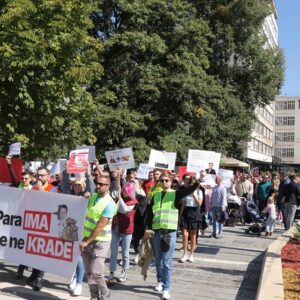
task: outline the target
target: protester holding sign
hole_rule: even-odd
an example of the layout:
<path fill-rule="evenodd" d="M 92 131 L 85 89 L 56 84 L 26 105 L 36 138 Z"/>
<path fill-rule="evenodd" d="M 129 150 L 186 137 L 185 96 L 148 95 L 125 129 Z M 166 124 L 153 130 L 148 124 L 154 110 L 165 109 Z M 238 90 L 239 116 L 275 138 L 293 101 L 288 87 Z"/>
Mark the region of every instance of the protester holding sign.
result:
<path fill-rule="evenodd" d="M 134 219 L 136 211 L 136 206 L 139 202 L 135 199 L 136 195 L 135 184 L 131 182 L 127 182 L 122 189 L 121 194 L 117 199 L 118 213 L 113 219 L 112 228 L 111 257 L 110 255 L 110 269 L 109 282 L 112 283 L 114 282 L 114 273 L 117 267 L 117 260 L 119 243 L 121 238 L 122 244 L 122 271 L 120 277 L 118 277 L 118 282 L 125 282 L 127 279 L 127 271 L 129 268 L 129 253 L 132 236 L 134 229 Z"/>
<path fill-rule="evenodd" d="M 203 191 L 200 187 L 193 192 L 193 193 L 186 196 L 182 199 L 182 214 L 180 222 L 180 226 L 182 230 L 183 236 L 183 256 L 179 261 L 183 263 L 187 261 L 194 263 L 194 256 L 193 256 L 196 244 L 196 234 L 200 227 L 201 218 L 201 214 L 200 209 L 203 199 Z M 188 189 L 193 184 L 195 179 L 188 174 L 184 174 L 183 179 L 184 185 L 177 190 L 184 190 Z M 190 255 L 189 258 L 187 254 L 188 246 L 188 241 L 190 235 L 191 246 L 190 249 Z"/>
<path fill-rule="evenodd" d="M 33 190 L 37 190 L 47 192 L 53 192 L 57 193 L 58 191 L 56 187 L 49 183 L 50 176 L 49 175 L 49 171 L 46 167 L 42 166 L 37 169 L 37 176 L 38 180 L 36 185 L 31 189 Z M 26 281 L 28 284 L 32 284 L 33 290 L 38 291 L 42 290 L 43 284 L 43 279 L 45 272 L 42 271 L 34 268 L 31 275 L 30 276 Z"/>
<path fill-rule="evenodd" d="M 116 211 L 116 205 L 115 203 L 109 194 L 110 182 L 109 177 L 99 175 L 95 183 L 96 185 L 96 191 L 89 200 L 86 220 L 84 225 L 83 240 L 80 244 L 80 250 L 82 251 L 82 255 L 91 296 L 92 299 L 101 299 L 103 300 L 110 299 L 110 292 L 107 287 L 104 274 L 105 260 L 109 250 L 112 236 L 111 227 L 112 223 L 112 219 Z"/>
<path fill-rule="evenodd" d="M 178 222 L 178 211 L 180 202 L 182 198 L 194 192 L 200 184 L 197 182 L 185 190 L 181 191 L 175 191 L 171 189 L 171 186 L 173 177 L 169 174 L 162 174 L 159 181 L 161 185 L 162 191 L 154 194 L 147 208 L 146 217 L 146 224 L 145 239 L 149 238 L 153 235 L 153 243 L 155 258 L 157 277 L 158 284 L 155 288 L 156 291 L 163 291 L 162 299 L 170 299 L 170 286 L 172 270 L 172 261 L 175 247 Z"/>
<path fill-rule="evenodd" d="M 89 198 L 91 194 L 90 185 L 87 185 L 84 179 L 80 178 L 75 179 L 72 183 L 70 188 L 69 175 L 65 170 L 62 174 L 62 180 L 61 185 L 63 193 L 70 194 L 87 198 Z M 82 284 L 84 276 L 84 267 L 82 257 L 80 254 L 77 265 L 75 273 L 69 285 L 69 288 L 73 296 L 80 296 L 82 293 Z M 91 180 L 91 176 L 89 172 L 89 167 L 87 167 L 87 171 L 86 175 L 87 183 Z"/>

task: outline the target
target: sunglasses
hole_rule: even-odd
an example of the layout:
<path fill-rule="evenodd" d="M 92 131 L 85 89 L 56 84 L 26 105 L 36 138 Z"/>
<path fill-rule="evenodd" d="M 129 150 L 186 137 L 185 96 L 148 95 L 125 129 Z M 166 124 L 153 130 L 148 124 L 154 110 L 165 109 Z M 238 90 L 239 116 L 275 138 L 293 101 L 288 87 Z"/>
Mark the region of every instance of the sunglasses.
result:
<path fill-rule="evenodd" d="M 166 183 L 170 181 L 169 179 L 161 179 L 160 182 L 162 183 L 166 182 Z"/>
<path fill-rule="evenodd" d="M 95 185 L 98 186 L 103 187 L 104 186 L 108 186 L 109 184 L 99 182 L 95 182 Z"/>

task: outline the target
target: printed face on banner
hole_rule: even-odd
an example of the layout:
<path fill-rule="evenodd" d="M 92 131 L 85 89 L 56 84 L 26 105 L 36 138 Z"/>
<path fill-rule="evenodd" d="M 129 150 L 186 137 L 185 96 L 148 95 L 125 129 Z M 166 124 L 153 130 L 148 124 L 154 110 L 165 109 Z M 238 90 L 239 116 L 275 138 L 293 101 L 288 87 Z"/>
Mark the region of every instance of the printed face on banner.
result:
<path fill-rule="evenodd" d="M 79 150 L 74 150 L 70 152 L 69 160 L 67 164 L 67 173 L 71 174 L 72 173 L 79 173 L 83 172 L 84 173 L 89 165 L 88 159 L 89 149 L 77 149 Z"/>
<path fill-rule="evenodd" d="M 71 278 L 77 263 L 78 256 L 80 255 L 79 244 L 82 233 L 83 224 L 86 211 L 86 200 L 81 197 L 34 191 L 24 191 L 14 188 L 0 187 L 0 201 L 1 205 L 0 216 L 0 258 L 17 263 L 21 263 L 44 271 L 62 276 L 67 278 Z M 1 197 L 5 194 L 10 196 Z M 14 205 L 10 205 L 12 201 Z"/>
<path fill-rule="evenodd" d="M 187 170 L 189 172 L 199 172 L 202 170 L 207 170 L 208 173 L 215 175 L 218 171 L 220 162 L 221 154 L 213 151 L 195 150 L 190 149 L 188 153 Z"/>
<path fill-rule="evenodd" d="M 133 155 L 132 148 L 123 148 L 125 149 L 120 149 L 108 151 L 105 152 L 105 154 L 110 171 L 114 171 L 115 170 L 119 167 L 125 169 L 130 169 L 135 168 L 135 163 Z"/>

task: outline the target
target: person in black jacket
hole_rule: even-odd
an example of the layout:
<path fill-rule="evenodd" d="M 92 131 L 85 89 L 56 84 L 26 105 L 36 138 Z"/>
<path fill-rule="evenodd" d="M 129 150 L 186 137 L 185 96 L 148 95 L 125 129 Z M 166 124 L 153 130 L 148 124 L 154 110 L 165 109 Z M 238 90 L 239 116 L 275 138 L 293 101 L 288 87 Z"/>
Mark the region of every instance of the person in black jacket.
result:
<path fill-rule="evenodd" d="M 290 229 L 293 225 L 296 211 L 300 195 L 300 176 L 296 175 L 291 177 L 291 182 L 288 184 L 284 186 L 283 195 L 284 214 L 284 219 L 285 230 L 286 230 Z"/>

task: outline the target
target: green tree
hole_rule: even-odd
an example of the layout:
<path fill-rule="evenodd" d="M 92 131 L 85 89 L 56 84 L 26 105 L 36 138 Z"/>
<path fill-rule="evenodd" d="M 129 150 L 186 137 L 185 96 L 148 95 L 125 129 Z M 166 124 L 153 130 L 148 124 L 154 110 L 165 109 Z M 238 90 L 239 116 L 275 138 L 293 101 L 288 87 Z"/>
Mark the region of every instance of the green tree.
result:
<path fill-rule="evenodd" d="M 268 14 L 267 7 L 260 1 L 221 1 L 149 0 L 141 1 L 107 0 L 100 2 L 99 13 L 93 15 L 95 27 L 94 34 L 104 41 L 104 76 L 92 85 L 91 90 L 100 107 L 98 117 L 99 123 L 95 129 L 98 139 L 97 143 L 100 148 L 109 148 L 132 145 L 139 160 L 146 159 L 150 147 L 177 152 L 179 160 L 185 160 L 188 148 L 199 148 L 219 151 L 237 156 L 241 154 L 241 141 L 248 138 L 254 117 L 253 111 L 254 105 L 270 103 L 282 83 L 282 56 L 277 50 L 269 50 L 264 47 L 265 40 L 259 36 L 263 19 Z M 241 24 L 246 26 L 241 30 Z"/>
<path fill-rule="evenodd" d="M 64 154 L 77 144 L 85 142 L 94 143 L 96 139 L 92 129 L 92 123 L 97 107 L 87 89 L 89 83 L 97 79 L 102 75 L 103 69 L 100 63 L 103 46 L 101 41 L 94 38 L 88 32 L 93 25 L 89 17 L 95 6 L 93 1 L 71 0 L 8 0 L 0 2 L 0 131 L 0 149 L 1 155 L 6 155 L 9 142 L 21 141 L 24 150 L 22 156 L 26 159 L 51 159 Z"/>

